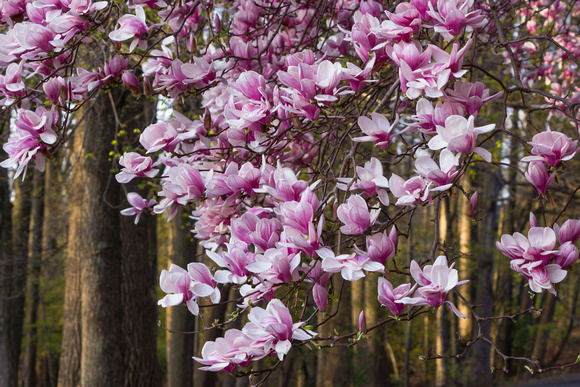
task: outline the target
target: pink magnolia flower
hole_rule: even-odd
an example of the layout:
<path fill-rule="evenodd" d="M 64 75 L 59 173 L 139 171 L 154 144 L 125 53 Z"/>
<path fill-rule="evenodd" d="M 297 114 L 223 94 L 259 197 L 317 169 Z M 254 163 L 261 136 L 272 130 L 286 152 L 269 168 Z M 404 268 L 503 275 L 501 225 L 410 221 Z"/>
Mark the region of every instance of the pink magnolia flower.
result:
<path fill-rule="evenodd" d="M 426 156 L 419 157 L 415 162 L 415 170 L 418 175 L 432 182 L 441 190 L 445 190 L 451 187 L 453 183 L 462 172 L 457 170 L 460 155 L 454 155 L 450 150 L 445 149 L 440 152 L 440 166 L 432 159 L 430 157 Z"/>
<path fill-rule="evenodd" d="M 133 152 L 127 152 L 119 159 L 119 164 L 124 167 L 122 171 L 115 176 L 118 182 L 124 184 L 129 182 L 136 177 L 145 177 L 152 178 L 156 176 L 159 170 L 151 167 L 158 165 L 158 163 L 154 164 L 151 158 L 146 156 L 141 156 L 140 154 Z"/>
<path fill-rule="evenodd" d="M 412 3 L 404 2 L 398 4 L 396 8 L 394 13 L 386 12 L 387 16 L 390 20 L 392 22 L 398 25 L 412 29 L 412 34 L 417 33 L 421 27 L 422 22 L 420 13 Z"/>
<path fill-rule="evenodd" d="M 487 21 L 481 10 L 470 11 L 469 9 L 473 6 L 473 0 L 437 0 L 437 11 L 435 11 L 433 2 L 428 3 L 429 9 L 426 13 L 433 19 L 429 22 L 434 26 L 434 30 L 437 32 L 448 42 L 452 41 L 455 36 L 458 36 L 464 26 L 468 26 L 471 30 L 482 27 L 486 25 Z"/>
<path fill-rule="evenodd" d="M 572 159 L 577 154 L 580 149 L 578 145 L 578 141 L 573 140 L 564 134 L 559 132 L 552 132 L 548 127 L 547 131 L 535 135 L 529 144 L 533 146 L 531 153 L 536 156 L 528 156 L 523 158 L 522 161 L 543 161 L 554 167 L 558 166 L 562 161 L 566 161 Z"/>
<path fill-rule="evenodd" d="M 541 261 L 537 261 L 521 266 L 521 272 L 527 279 L 531 290 L 537 293 L 541 293 L 543 288 L 556 296 L 556 292 L 553 285 L 562 281 L 567 276 L 567 271 L 562 269 L 560 265 L 556 264 L 549 264 L 541 267 Z"/>
<path fill-rule="evenodd" d="M 579 256 L 579 251 L 577 247 L 570 241 L 569 241 L 562 244 L 558 249 L 558 253 L 555 259 L 555 264 L 559 265 L 560 267 L 565 268 L 569 266 L 578 260 Z"/>
<path fill-rule="evenodd" d="M 231 223 L 231 234 L 238 239 L 248 244 L 252 244 L 256 247 L 256 252 L 263 252 L 271 248 L 275 248 L 280 239 L 280 232 L 283 227 L 281 222 L 277 219 L 261 218 L 251 213 L 246 213 L 239 218 L 233 219 Z"/>
<path fill-rule="evenodd" d="M 410 296 L 418 285 L 416 284 L 411 287 L 410 283 L 401 285 L 394 289 L 393 286 L 388 280 L 383 277 L 379 277 L 378 282 L 378 299 L 381 305 L 388 307 L 391 313 L 395 316 L 399 316 L 407 305 L 399 300 Z"/>
<path fill-rule="evenodd" d="M 252 361 L 262 359 L 267 355 L 262 344 L 256 343 L 252 337 L 238 329 L 227 329 L 223 338 L 218 338 L 214 341 L 207 341 L 204 345 L 201 352 L 201 357 L 193 357 L 194 360 L 205 366 L 200 368 L 201 370 L 217 372 L 217 371 L 234 372 L 238 366 L 243 367 L 247 367 Z"/>
<path fill-rule="evenodd" d="M 418 204 L 426 201 L 431 201 L 430 190 L 431 182 L 427 183 L 422 177 L 418 176 L 413 177 L 406 181 L 402 178 L 395 174 L 393 174 L 389 180 L 389 188 L 395 197 L 399 198 L 395 205 L 405 205 L 403 206 Z"/>
<path fill-rule="evenodd" d="M 272 174 L 269 180 L 264 187 L 254 192 L 266 192 L 282 202 L 296 201 L 300 201 L 300 196 L 308 187 L 308 182 L 302 180 L 298 180 L 293 170 L 287 167 L 282 167 L 279 164 Z"/>
<path fill-rule="evenodd" d="M 486 162 L 491 162 L 491 153 L 483 148 L 474 146 L 478 134 L 487 133 L 495 129 L 495 124 L 486 125 L 482 127 L 474 127 L 474 116 L 471 116 L 467 119 L 461 116 L 455 115 L 448 117 L 445 121 L 445 126 L 437 126 L 437 135 L 430 140 L 428 144 L 430 149 L 435 150 L 446 148 L 451 151 L 455 151 L 464 154 L 469 154 L 474 152 L 481 156 Z"/>
<path fill-rule="evenodd" d="M 343 254 L 336 256 L 332 250 L 328 248 L 321 248 L 315 252 L 323 259 L 322 268 L 325 272 L 332 273 L 340 272 L 343 278 L 348 281 L 356 281 L 365 276 L 362 270 L 373 272 L 384 272 L 384 265 L 378 262 L 373 261 L 368 257 L 351 254 Z"/>
<path fill-rule="evenodd" d="M 203 201 L 192 214 L 192 218 L 197 220 L 195 227 L 196 238 L 203 239 L 200 243 L 206 248 L 210 249 L 220 246 L 224 246 L 230 237 L 230 220 L 236 213 L 234 206 L 235 198 L 231 197 L 226 200 L 219 198 L 211 198 Z"/>
<path fill-rule="evenodd" d="M 166 295 L 163 299 L 159 300 L 158 305 L 165 307 L 178 305 L 182 303 L 185 303 L 192 314 L 197 315 L 199 314 L 199 307 L 195 301 L 194 294 L 191 288 L 191 278 L 188 272 L 179 266 L 172 264 L 169 270 L 162 270 L 160 277 L 160 288 L 166 293 L 172 293 Z"/>
<path fill-rule="evenodd" d="M 525 177 L 528 181 L 531 184 L 535 187 L 540 195 L 542 195 L 546 193 L 549 186 L 554 180 L 556 176 L 556 170 L 550 176 L 544 162 L 538 162 L 536 161 L 529 164 L 527 172 L 525 172 Z"/>
<path fill-rule="evenodd" d="M 172 205 L 176 205 L 170 213 L 169 219 L 173 218 L 177 211 L 177 205 L 184 205 L 191 200 L 197 199 L 201 198 L 205 191 L 206 183 L 211 179 L 212 171 L 209 172 L 204 179 L 196 168 L 186 163 L 182 163 L 169 169 L 168 176 L 163 179 L 162 184 L 163 190 L 158 193 L 158 196 L 164 197 L 159 204 L 154 207 L 154 211 L 157 215 L 163 212 Z"/>
<path fill-rule="evenodd" d="M 193 293 L 198 297 L 209 297 L 212 303 L 216 304 L 220 302 L 221 294 L 217 286 L 217 281 L 215 281 L 208 267 L 202 263 L 193 262 L 188 264 L 187 269 L 189 275 L 193 282 L 191 288 Z"/>
<path fill-rule="evenodd" d="M 415 128 L 428 135 L 434 135 L 437 133 L 436 128 L 437 125 L 444 126 L 446 119 L 453 115 L 464 115 L 463 105 L 449 102 L 438 102 L 434 108 L 430 101 L 424 98 L 418 100 L 416 107 L 416 114 L 410 118 L 415 122 L 406 130 L 411 130 Z"/>
<path fill-rule="evenodd" d="M 554 224 L 553 228 L 557 235 L 559 241 L 562 245 L 567 242 L 576 243 L 580 237 L 580 219 L 569 219 L 564 222 L 561 227 L 558 224 Z"/>
<path fill-rule="evenodd" d="M 362 70 L 357 66 L 350 62 L 346 63 L 347 68 L 342 70 L 342 79 L 348 81 L 352 89 L 356 91 L 362 91 L 364 85 L 368 82 L 373 82 L 370 80 L 366 80 L 371 73 L 374 66 L 376 60 L 376 56 L 373 56 L 366 64 Z"/>
<path fill-rule="evenodd" d="M 286 306 L 278 299 L 274 299 L 270 301 L 265 309 L 258 307 L 253 307 L 248 316 L 249 323 L 244 326 L 243 331 L 250 336 L 258 341 L 263 342 L 267 353 L 271 351 L 276 353 L 279 359 L 282 360 L 292 346 L 291 340 L 299 340 L 306 341 L 317 335 L 316 333 L 302 328 L 306 322 L 293 323 L 290 312 Z"/>
<path fill-rule="evenodd" d="M 355 245 L 355 250 L 358 255 L 368 257 L 372 260 L 380 263 L 384 265 L 387 260 L 393 258 L 396 252 L 397 240 L 397 231 L 394 225 L 390 232 L 388 235 L 386 230 L 382 233 L 377 233 L 366 237 L 366 243 L 367 251 L 365 252 L 361 250 Z"/>
<path fill-rule="evenodd" d="M 466 280 L 459 282 L 457 270 L 453 269 L 454 264 L 448 267 L 447 258 L 443 255 L 438 257 L 433 265 L 426 265 L 422 271 L 416 261 L 412 260 L 410 269 L 411 275 L 420 286 L 417 290 L 414 298 L 405 297 L 400 299 L 400 302 L 407 304 L 436 307 L 440 307 L 443 303 L 447 303 L 450 309 L 459 317 L 466 318 L 456 307 L 453 303 L 445 300 L 447 293 L 454 288 L 470 281 Z"/>
<path fill-rule="evenodd" d="M 300 263 L 300 253 L 290 254 L 287 248 L 282 248 L 279 247 L 267 249 L 263 254 L 256 254 L 255 261 L 247 266 L 248 271 L 258 274 L 259 281 L 268 289 L 277 284 L 286 284 L 297 279 L 297 269 Z"/>
<path fill-rule="evenodd" d="M 461 78 L 468 70 L 462 70 L 463 59 L 472 43 L 472 39 L 470 39 L 463 48 L 459 49 L 459 43 L 454 43 L 450 54 L 435 45 L 430 45 L 432 52 L 432 58 L 438 63 L 440 63 L 451 70 L 451 74 L 456 78 Z"/>
<path fill-rule="evenodd" d="M 130 52 L 132 52 L 138 44 L 141 49 L 145 50 L 147 46 L 146 34 L 148 33 L 149 29 L 146 24 L 146 16 L 142 6 L 138 5 L 135 8 L 135 15 L 127 14 L 118 19 L 119 24 L 119 28 L 109 34 L 110 39 L 114 41 L 121 42 L 133 38 L 133 40 L 130 45 Z M 142 39 L 143 35 L 145 39 Z"/>
<path fill-rule="evenodd" d="M 1 167 L 8 168 L 18 165 L 14 179 L 24 172 L 25 175 L 28 163 L 34 159 L 37 170 L 44 171 L 46 157 L 43 153 L 48 152 L 47 144 L 53 144 L 57 141 L 57 136 L 54 130 L 58 120 L 58 114 L 53 108 L 49 111 L 43 107 L 39 107 L 34 111 L 24 109 L 20 109 L 14 123 L 16 128 L 14 132 L 3 146 L 3 148 L 10 158 L 0 163 Z"/>
<path fill-rule="evenodd" d="M 147 153 L 153 153 L 160 150 L 173 151 L 180 141 L 178 138 L 179 133 L 177 132 L 176 128 L 166 122 L 160 122 L 149 126 L 144 130 L 140 137 L 140 142 L 147 151 Z"/>
<path fill-rule="evenodd" d="M 12 102 L 12 98 L 17 98 L 24 97 L 26 93 L 24 83 L 22 79 L 22 70 L 24 62 L 19 63 L 21 64 L 11 63 L 6 69 L 5 75 L 0 75 L 0 93 L 4 96 L 9 97 L 1 103 L 3 104 Z"/>
<path fill-rule="evenodd" d="M 446 65 L 439 63 L 429 63 L 433 52 L 429 46 L 424 52 L 420 44 L 417 40 L 410 43 L 403 42 L 386 47 L 387 53 L 392 60 L 399 66 L 399 75 L 401 86 L 403 91 L 409 99 L 413 99 L 418 98 L 423 92 L 429 97 L 435 98 L 442 97 L 444 93 L 442 89 L 448 81 L 452 71 Z"/>
<path fill-rule="evenodd" d="M 386 149 L 389 147 L 391 140 L 391 133 L 394 127 L 398 122 L 399 119 L 397 115 L 392 125 L 389 122 L 382 114 L 372 112 L 370 118 L 362 116 L 358 118 L 358 124 L 361 129 L 366 135 L 361 137 L 353 138 L 353 141 L 362 142 L 375 142 L 380 149 Z"/>
<path fill-rule="evenodd" d="M 127 216 L 136 215 L 135 224 L 138 224 L 141 215 L 145 209 L 149 209 L 155 205 L 156 201 L 152 199 L 148 201 L 144 199 L 138 194 L 134 192 L 127 193 L 127 199 L 129 203 L 132 207 L 122 210 L 120 214 Z"/>
<path fill-rule="evenodd" d="M 241 284 L 245 283 L 250 272 L 247 268 L 248 264 L 252 262 L 247 257 L 254 254 L 245 252 L 240 248 L 231 244 L 226 244 L 228 247 L 228 251 L 224 251 L 218 254 L 210 250 L 206 250 L 206 254 L 219 266 L 225 269 L 216 271 L 214 278 L 219 283 L 227 284 L 228 283 Z"/>
<path fill-rule="evenodd" d="M 281 236 L 281 241 L 279 245 L 293 249 L 296 251 L 304 251 L 308 256 L 313 257 L 315 256 L 315 251 L 319 248 L 320 240 L 324 225 L 324 216 L 321 216 L 317 226 L 315 227 L 313 221 L 308 222 L 308 227 L 306 232 L 303 232 L 291 226 L 284 226 L 284 230 Z"/>
<path fill-rule="evenodd" d="M 389 197 L 387 191 L 384 189 L 388 188 L 388 179 L 383 174 L 383 168 L 381 162 L 373 156 L 370 161 L 366 162 L 363 167 L 357 166 L 356 171 L 359 179 L 349 188 L 352 190 L 361 189 L 366 196 L 370 198 L 378 194 L 380 202 L 387 207 L 389 204 Z M 337 188 L 346 191 L 353 180 L 352 178 L 338 178 L 339 184 L 337 184 Z"/>
<path fill-rule="evenodd" d="M 43 84 L 43 90 L 48 99 L 50 99 L 53 103 L 57 103 L 61 100 L 61 96 L 66 90 L 66 82 L 61 76 L 57 77 L 51 78 Z"/>
<path fill-rule="evenodd" d="M 471 83 L 469 82 L 454 82 L 454 89 L 446 89 L 447 95 L 443 99 L 448 102 L 457 103 L 464 106 L 467 114 L 476 117 L 484 104 L 495 99 L 500 98 L 503 94 L 503 90 L 491 96 L 489 90 L 484 88 L 484 84 L 480 82 Z"/>
<path fill-rule="evenodd" d="M 373 226 L 380 213 L 380 210 L 374 209 L 369 212 L 366 201 L 360 195 L 353 195 L 348 198 L 346 202 L 340 205 L 337 210 L 337 216 L 344 225 L 340 229 L 343 234 L 348 235 L 364 234 L 365 230 Z"/>
<path fill-rule="evenodd" d="M 515 261 L 514 266 L 525 262 L 526 261 L 539 261 L 547 263 L 551 260 L 557 251 L 554 249 L 557 241 L 555 231 L 548 227 L 533 227 L 529 230 L 527 238 L 520 233 L 516 232 L 513 236 L 509 235 L 503 235 L 500 242 L 496 242 L 496 245 L 501 252 L 508 257 Z"/>

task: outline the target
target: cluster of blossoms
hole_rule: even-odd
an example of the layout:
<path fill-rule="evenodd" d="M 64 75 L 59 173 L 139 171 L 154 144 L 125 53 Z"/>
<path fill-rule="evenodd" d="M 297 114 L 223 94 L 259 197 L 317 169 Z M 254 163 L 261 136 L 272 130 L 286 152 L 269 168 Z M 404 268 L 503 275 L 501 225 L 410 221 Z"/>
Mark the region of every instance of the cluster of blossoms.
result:
<path fill-rule="evenodd" d="M 378 1 L 340 1 L 319 21 L 316 2 L 240 0 L 225 2 L 219 10 L 197 1 L 174 2 L 131 0 L 109 36 L 116 55 L 107 55 L 102 65 L 95 68 L 74 67 L 75 54 L 85 41 L 83 33 L 99 26 L 111 4 L 87 1 L 27 1 L 3 2 L 0 11 L 8 32 L 0 35 L 0 62 L 7 68 L 0 80 L 3 107 L 20 101 L 14 132 L 4 147 L 10 157 L 1 166 L 16 167 L 19 176 L 33 159 L 41 170 L 55 143 L 67 133 L 58 127 L 59 109 L 71 111 L 71 104 L 89 99 L 95 93 L 123 83 L 132 93 L 176 99 L 200 94 L 203 113 L 193 120 L 174 110 L 172 118 L 146 126 L 139 137 L 140 149 L 122 154 L 117 181 L 125 184 L 136 178 L 157 180 L 157 199 L 145 199 L 133 191 L 127 196 L 131 207 L 121 213 L 139 218 L 143 212 L 166 213 L 171 220 L 181 207 L 194 206 L 195 232 L 214 268 L 200 262 L 188 264 L 187 270 L 174 265 L 161 273 L 160 286 L 168 295 L 158 302 L 163 307 L 185 304 L 195 316 L 200 312 L 198 302 L 220 303 L 220 285 L 227 284 L 240 291 L 241 305 L 250 322 L 241 329 L 228 329 L 224 337 L 205 344 L 199 361 L 206 370 L 231 372 L 263 357 L 276 355 L 281 361 L 295 340 L 310 340 L 315 334 L 302 328 L 307 322 L 293 323 L 291 312 L 277 297 L 286 292 L 306 294 L 304 305 L 324 312 L 331 297 L 330 277 L 339 275 L 346 281 L 358 281 L 369 272 L 383 273 L 397 252 L 398 234 L 395 222 L 386 222 L 380 217 L 391 209 L 426 204 L 454 186 L 474 154 L 491 163 L 493 155 L 478 144 L 478 136 L 494 131 L 496 124 L 475 124 L 484 105 L 502 96 L 502 92 L 492 95 L 482 82 L 466 82 L 463 63 L 475 40 L 463 37 L 488 24 L 488 16 L 470 0 L 415 0 L 400 3 L 389 13 Z M 329 146 L 337 148 L 349 137 L 330 129 L 332 120 L 343 120 L 340 104 L 346 104 L 382 78 L 391 68 L 405 98 L 392 104 L 391 119 L 377 112 L 355 118 L 363 135 L 352 138 L 354 142 L 371 144 L 384 153 L 391 151 L 396 138 L 408 139 L 407 155 L 414 158 L 415 175 L 406 179 L 393 172 L 386 178 L 381 160 L 373 157 L 337 176 L 319 173 L 325 161 L 312 163 Z M 565 277 L 563 269 L 577 259 L 575 223 L 569 221 L 557 230 L 533 227 L 528 238 L 505 236 L 497 247 L 512 259 L 512 268 L 527 277 L 533 290 L 548 289 Z M 407 305 L 438 307 L 446 302 L 458 317 L 464 317 L 446 297 L 450 290 L 467 282 L 458 280 L 458 273 L 442 255 L 422 269 L 415 260 L 409 269 L 416 283 L 394 287 L 386 278 L 379 279 L 378 298 L 397 317 Z M 543 194 L 556 175 L 549 176 L 545 164 L 555 168 L 578 153 L 578 144 L 563 134 L 549 131 L 535 135 L 527 178 Z M 222 42 L 221 12 L 230 12 L 227 45 Z M 444 49 L 426 41 L 434 42 L 439 37 L 450 43 Z M 26 109 L 43 99 L 51 108 Z M 45 77 L 36 84 L 24 80 L 38 75 Z M 154 14 L 159 23 L 148 22 L 147 13 Z M 269 31 L 267 26 L 279 25 L 278 31 Z M 163 39 L 151 39 L 163 30 Z M 202 50 L 198 41 L 210 41 Z M 557 235 L 561 247 L 554 250 Z M 266 310 L 255 305 L 267 302 Z"/>
<path fill-rule="evenodd" d="M 537 190 L 540 195 L 546 194 L 549 186 L 554 180 L 556 176 L 556 170 L 550 175 L 548 169 L 550 167 L 556 169 L 564 161 L 572 159 L 580 150 L 580 146 L 578 146 L 578 141 L 573 140 L 564 134 L 559 132 L 552 132 L 548 127 L 547 131 L 535 135 L 529 144 L 533 147 L 531 150 L 532 156 L 525 157 L 521 160 L 530 162 L 525 177 Z"/>
<path fill-rule="evenodd" d="M 35 111 L 20 109 L 14 123 L 15 129 L 13 134 L 3 147 L 10 158 L 0 163 L 0 166 L 7 168 L 17 166 L 15 177 L 16 178 L 21 174 L 25 175 L 28 163 L 33 159 L 37 169 L 43 171 L 47 157 L 52 158 L 46 144 L 54 144 L 57 140 L 57 136 L 54 130 L 56 123 L 57 125 L 59 115 L 53 108 L 49 112 L 43 107 L 38 107 Z"/>
<path fill-rule="evenodd" d="M 567 273 L 566 269 L 578 260 L 579 254 L 578 248 L 574 245 L 580 237 L 580 220 L 566 220 L 561 227 L 556 224 L 552 227 L 538 227 L 535 216 L 530 212 L 530 229 L 527 237 L 520 233 L 516 233 L 512 235 L 503 235 L 500 242 L 495 243 L 499 250 L 506 256 L 511 259 L 510 265 L 512 269 L 527 278 L 531 291 L 539 293 L 546 289 L 555 295 L 554 285 L 560 282 L 565 278 Z M 556 248 L 557 242 L 560 245 Z"/>
<path fill-rule="evenodd" d="M 469 281 L 458 281 L 458 271 L 453 268 L 454 264 L 448 267 L 446 256 L 439 256 L 435 261 L 433 265 L 426 265 L 422 271 L 416 261 L 412 261 L 410 271 L 413 278 L 417 283 L 411 287 L 411 283 L 403 284 L 395 288 L 387 279 L 380 277 L 378 284 L 378 300 L 384 306 L 388 307 L 391 312 L 394 316 L 399 316 L 403 311 L 406 305 L 413 305 L 435 307 L 439 307 L 445 302 L 453 312 L 459 317 L 466 318 L 456 307 L 452 302 L 445 300 L 447 293 L 457 286 L 461 286 Z M 415 291 L 414 297 L 409 296 Z M 419 289 L 416 285 L 420 285 Z"/>
<path fill-rule="evenodd" d="M 251 362 L 269 356 L 277 356 L 281 361 L 291 348 L 291 340 L 307 341 L 317 334 L 303 328 L 305 322 L 293 323 L 291 315 L 289 311 L 280 300 L 274 299 L 268 303 L 267 308 L 254 307 L 248 315 L 249 322 L 244 326 L 242 330 L 234 329 L 227 330 L 223 338 L 219 338 L 215 341 L 209 341 L 204 344 L 201 353 L 201 358 L 194 357 L 195 360 L 204 365 L 201 369 L 211 371 L 219 371 L 234 372 L 239 367 L 248 367 Z"/>

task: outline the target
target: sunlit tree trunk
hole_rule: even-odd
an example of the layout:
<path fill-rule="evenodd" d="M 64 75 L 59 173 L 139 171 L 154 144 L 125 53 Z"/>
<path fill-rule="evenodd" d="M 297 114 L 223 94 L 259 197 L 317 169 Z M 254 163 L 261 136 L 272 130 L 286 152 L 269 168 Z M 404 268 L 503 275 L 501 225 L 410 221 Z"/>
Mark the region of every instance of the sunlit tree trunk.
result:
<path fill-rule="evenodd" d="M 459 248 L 463 254 L 469 254 L 471 241 L 471 222 L 468 213 L 470 206 L 470 202 L 463 194 L 459 194 L 458 213 Z M 461 300 L 457 307 L 468 318 L 464 319 L 459 319 L 459 332 L 462 337 L 468 341 L 471 337 L 471 331 L 472 319 L 470 310 Z M 460 279 L 470 279 L 471 275 L 471 264 L 472 256 L 460 256 L 457 267 Z M 471 189 L 470 174 L 464 174 L 460 181 L 465 192 L 470 193 Z M 471 287 L 469 282 L 461 287 L 460 292 L 467 300 L 471 302 Z"/>
<path fill-rule="evenodd" d="M 67 184 L 67 200 L 69 204 L 69 225 L 65 271 L 65 289 L 61 354 L 59 363 L 58 382 L 58 387 L 75 387 L 80 385 L 81 343 L 82 328 L 81 321 L 81 255 L 83 251 L 81 228 L 84 221 L 82 213 L 82 188 L 85 172 L 81 162 L 74 162 L 72 169 L 72 175 Z M 83 150 L 85 128 L 82 123 L 76 130 L 72 139 L 72 150 L 71 159 L 76 160 L 83 160 L 85 152 Z"/>

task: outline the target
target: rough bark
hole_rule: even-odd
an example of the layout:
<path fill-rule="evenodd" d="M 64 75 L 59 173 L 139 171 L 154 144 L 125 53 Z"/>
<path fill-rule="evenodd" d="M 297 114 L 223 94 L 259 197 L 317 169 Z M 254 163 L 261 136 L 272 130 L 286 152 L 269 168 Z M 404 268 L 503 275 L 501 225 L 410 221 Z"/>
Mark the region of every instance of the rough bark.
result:
<path fill-rule="evenodd" d="M 69 225 L 65 271 L 65 290 L 63 320 L 63 329 L 61 351 L 59 364 L 58 387 L 75 387 L 80 385 L 81 345 L 82 328 L 81 323 L 81 256 L 83 252 L 83 238 L 81 232 L 84 221 L 81 204 L 83 199 L 82 188 L 86 169 L 82 167 L 81 162 L 84 158 L 83 144 L 85 128 L 82 124 L 76 131 L 72 139 L 72 172 L 71 177 L 67 185 L 67 200 L 69 204 Z"/>
<path fill-rule="evenodd" d="M 155 292 L 155 287 L 157 283 L 157 271 L 156 242 L 149 231 L 151 227 L 150 223 L 155 223 L 155 218 L 145 213 L 136 226 L 133 217 L 120 216 L 120 230 L 122 249 L 121 276 L 121 287 L 123 318 L 122 331 L 126 345 L 124 355 L 124 385 L 128 387 L 133 386 L 159 386 L 161 382 L 156 350 L 157 314 L 157 298 Z M 130 97 L 116 102 L 116 109 L 125 132 L 132 133 L 131 128 L 143 128 L 148 125 L 154 109 L 154 105 L 146 100 L 139 101 Z M 140 191 L 136 179 L 125 185 L 125 189 L 129 192 L 137 192 L 146 198 L 146 192 Z M 122 192 L 122 208 L 130 207 L 125 197 L 126 193 Z M 115 180 L 111 184 L 119 184 Z"/>
<path fill-rule="evenodd" d="M 83 155 L 77 162 L 77 167 L 83 169 L 82 198 L 76 205 L 80 206 L 82 221 L 80 232 L 82 251 L 78 252 L 81 258 L 81 321 L 82 325 L 81 386 L 121 386 L 124 382 L 123 353 L 124 349 L 123 332 L 123 305 L 121 301 L 121 268 L 122 254 L 119 227 L 119 206 L 120 188 L 109 171 L 112 165 L 108 155 L 111 148 L 110 143 L 116 132 L 116 122 L 108 95 L 102 93 L 96 100 L 91 109 L 86 112 L 83 148 Z"/>
<path fill-rule="evenodd" d="M 33 186 L 31 198 L 31 211 L 29 231 L 28 252 L 28 269 L 26 298 L 25 345 L 22 373 L 22 386 L 27 387 L 37 386 L 36 367 L 37 343 L 37 327 L 39 300 L 39 286 L 41 270 L 44 197 L 44 177 L 40 171 L 35 170 L 33 174 Z"/>
<path fill-rule="evenodd" d="M 12 301 L 10 291 L 12 250 L 11 242 L 12 234 L 12 206 L 10 202 L 10 195 L 11 191 L 8 176 L 8 170 L 4 168 L 0 168 L 0 385 L 5 386 L 10 386 L 10 380 L 17 377 L 10 363 L 10 349 L 9 328 L 11 321 L 11 315 L 10 310 Z M 0 137 L 1 141 L 7 138 L 9 131 L 6 119 L 2 119 L 1 124 Z M 0 155 L 5 159 L 5 153 L 0 149 Z"/>
<path fill-rule="evenodd" d="M 82 251 L 80 231 L 80 227 L 83 221 L 81 212 L 81 208 L 78 204 L 69 206 L 69 227 L 65 268 L 65 290 L 63 320 L 63 330 L 61 352 L 59 363 L 58 387 L 72 387 L 80 384 L 80 371 L 81 337 L 82 331 L 80 313 L 81 315 L 81 264 L 80 251 Z M 67 192 L 67 201 L 71 203 L 79 203 L 82 198 L 80 187 L 84 171 L 77 164 L 72 167 L 72 173 Z M 81 126 L 73 136 L 72 158 L 78 160 L 82 154 L 83 133 Z"/>
<path fill-rule="evenodd" d="M 12 253 L 6 262 L 6 293 L 4 297 L 6 330 L 7 328 L 7 367 L 6 371 L 9 375 L 7 387 L 18 385 L 18 374 L 23 334 L 24 313 L 28 249 L 28 241 L 31 205 L 30 197 L 32 188 L 32 180 L 30 176 L 24 181 L 19 179 L 14 182 L 14 199 L 12 213 L 12 233 L 11 237 Z"/>

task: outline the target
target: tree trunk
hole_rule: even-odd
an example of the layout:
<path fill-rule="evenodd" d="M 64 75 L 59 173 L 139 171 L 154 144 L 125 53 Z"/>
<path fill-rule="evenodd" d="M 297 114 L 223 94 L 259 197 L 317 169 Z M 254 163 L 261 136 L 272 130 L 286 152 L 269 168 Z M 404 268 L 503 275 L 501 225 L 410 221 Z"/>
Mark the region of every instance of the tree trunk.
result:
<path fill-rule="evenodd" d="M 470 202 L 463 194 L 459 194 L 458 214 L 459 242 L 460 251 L 464 254 L 470 254 L 471 232 L 471 222 L 469 218 L 468 213 L 470 206 Z M 459 332 L 462 337 L 468 341 L 471 337 L 471 331 L 472 319 L 470 310 L 461 300 L 457 307 L 468 318 L 464 319 L 459 319 Z M 458 272 L 460 280 L 471 279 L 471 263 L 472 257 L 463 255 L 459 258 L 458 267 Z M 467 172 L 460 180 L 465 192 L 469 193 L 471 189 L 470 175 Z M 471 287 L 469 282 L 461 287 L 460 292 L 468 301 L 472 302 L 471 293 Z"/>
<path fill-rule="evenodd" d="M 83 188 L 86 171 L 82 164 L 85 155 L 84 146 L 84 125 L 80 125 L 76 130 L 72 139 L 72 172 L 70 180 L 67 185 L 67 200 L 69 204 L 69 225 L 65 271 L 65 288 L 62 341 L 59 365 L 58 382 L 58 387 L 75 387 L 80 385 L 81 353 L 81 338 L 82 334 L 81 315 L 81 257 L 84 251 L 82 229 L 84 222 L 82 210 Z"/>
<path fill-rule="evenodd" d="M 156 222 L 156 218 L 147 214 L 143 215 L 136 226 L 133 217 L 119 216 L 117 209 L 117 214 L 120 218 L 120 231 L 122 247 L 121 280 L 121 285 L 123 317 L 123 335 L 126 342 L 124 357 L 125 386 L 159 386 L 161 382 L 156 347 L 157 319 L 157 297 L 155 291 L 157 283 L 157 265 L 156 240 L 150 230 Z M 154 109 L 154 104 L 146 100 L 136 100 L 132 96 L 117 103 L 117 111 L 128 138 L 132 138 L 132 128 L 143 128 L 149 125 Z M 128 192 L 137 192 L 146 198 L 146 192 L 139 190 L 139 179 L 135 179 L 124 186 Z M 130 207 L 124 193 L 121 193 L 122 208 Z M 119 185 L 115 180 L 110 184 Z"/>
<path fill-rule="evenodd" d="M 119 229 L 119 208 L 120 187 L 109 172 L 112 165 L 108 155 L 111 149 L 110 142 L 116 134 L 116 124 L 111 104 L 107 94 L 103 93 L 97 97 L 92 108 L 85 113 L 84 129 L 83 155 L 78 161 L 77 167 L 83 169 L 82 200 L 72 205 L 80 207 L 82 222 L 79 235 L 82 239 L 79 243 L 83 250 L 78 252 L 81 259 L 81 321 L 82 325 L 81 386 L 119 386 L 124 384 L 124 376 L 123 305 L 121 301 L 122 261 L 123 257 Z"/>
<path fill-rule="evenodd" d="M 24 181 L 19 179 L 14 182 L 14 200 L 12 212 L 12 255 L 6 263 L 7 289 L 5 301 L 7 316 L 6 320 L 7 338 L 7 351 L 8 362 L 6 371 L 9 375 L 8 387 L 18 385 L 19 362 L 23 335 L 24 312 L 28 251 L 28 241 L 31 207 L 31 199 L 32 181 L 30 177 Z"/>
<path fill-rule="evenodd" d="M 37 327 L 39 300 L 39 286 L 41 270 L 43 221 L 44 203 L 44 177 L 40 171 L 34 169 L 33 180 L 33 188 L 31 198 L 31 209 L 28 250 L 29 251 L 28 260 L 27 292 L 25 349 L 22 373 L 22 386 L 27 387 L 33 387 L 37 385 L 36 370 L 37 340 Z"/>
<path fill-rule="evenodd" d="M 9 387 L 14 386 L 17 382 L 17 368 L 14 370 L 13 353 L 11 345 L 12 311 L 13 301 L 11 289 L 12 275 L 12 261 L 13 257 L 11 241 L 12 237 L 12 206 L 10 202 L 11 190 L 8 175 L 8 170 L 4 168 L 0 168 L 0 385 Z M 8 137 L 9 131 L 6 116 L 3 116 L 1 122 L 0 139 L 4 141 Z M 0 151 L 1 158 L 6 159 L 5 151 Z"/>
<path fill-rule="evenodd" d="M 496 176 L 488 173 L 484 178 L 484 187 L 482 203 L 486 206 L 485 213 L 488 215 L 482 223 L 480 240 L 483 245 L 482 253 L 477 258 L 477 271 L 476 298 L 475 303 L 482 306 L 476 310 L 478 314 L 484 316 L 491 316 L 493 312 L 493 263 L 495 248 L 495 235 L 497 234 L 498 222 L 497 199 L 499 196 L 501 186 Z M 492 385 L 491 362 L 491 345 L 487 342 L 481 340 L 473 345 L 471 363 L 471 370 L 469 374 L 473 384 Z M 481 333 L 485 339 L 491 339 L 491 321 L 480 321 L 481 327 Z"/>

